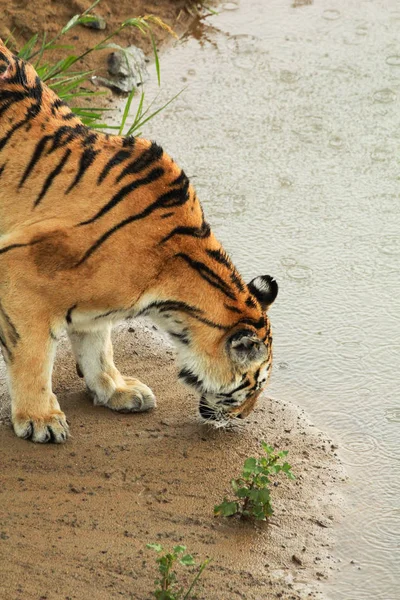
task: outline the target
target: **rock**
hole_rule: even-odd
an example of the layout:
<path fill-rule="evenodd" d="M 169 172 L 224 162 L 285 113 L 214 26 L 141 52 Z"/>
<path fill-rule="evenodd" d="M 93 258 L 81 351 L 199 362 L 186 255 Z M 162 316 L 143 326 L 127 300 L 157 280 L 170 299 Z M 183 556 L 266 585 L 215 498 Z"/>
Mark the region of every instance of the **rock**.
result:
<path fill-rule="evenodd" d="M 91 14 L 87 16 L 91 19 L 86 22 L 81 23 L 85 26 L 85 27 L 99 30 L 103 30 L 106 29 L 106 22 L 104 18 L 98 15 L 92 14 Z"/>
<path fill-rule="evenodd" d="M 128 93 L 149 79 L 149 76 L 146 65 L 146 59 L 142 50 L 135 46 L 130 46 L 125 49 L 116 44 L 109 44 L 109 46 L 115 49 L 108 57 L 108 66 L 109 78 L 99 77 L 94 78 L 96 82 L 121 92 Z"/>

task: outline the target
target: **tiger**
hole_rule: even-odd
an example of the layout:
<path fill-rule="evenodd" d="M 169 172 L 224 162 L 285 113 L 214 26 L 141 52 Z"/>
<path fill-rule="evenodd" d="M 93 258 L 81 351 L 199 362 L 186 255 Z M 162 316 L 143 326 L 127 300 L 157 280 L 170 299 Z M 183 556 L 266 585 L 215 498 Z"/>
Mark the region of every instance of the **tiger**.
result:
<path fill-rule="evenodd" d="M 52 389 L 52 370 L 58 340 L 65 331 L 71 343 L 79 375 L 83 378 L 94 404 L 127 414 L 155 409 L 157 400 L 149 387 L 134 377 L 122 375 L 114 364 L 111 331 L 115 322 L 141 316 L 147 316 L 169 335 L 176 348 L 178 377 L 199 399 L 199 412 L 203 422 L 225 427 L 249 415 L 269 379 L 272 365 L 272 332 L 267 312 L 279 292 L 276 280 L 269 275 L 256 277 L 246 285 L 229 257 L 212 232 L 195 191 L 186 174 L 157 143 L 138 137 L 113 135 L 88 128 L 39 77 L 32 65 L 13 54 L 0 40 L 0 344 L 6 366 L 13 430 L 18 437 L 40 443 L 64 443 L 69 436 L 69 424 Z"/>

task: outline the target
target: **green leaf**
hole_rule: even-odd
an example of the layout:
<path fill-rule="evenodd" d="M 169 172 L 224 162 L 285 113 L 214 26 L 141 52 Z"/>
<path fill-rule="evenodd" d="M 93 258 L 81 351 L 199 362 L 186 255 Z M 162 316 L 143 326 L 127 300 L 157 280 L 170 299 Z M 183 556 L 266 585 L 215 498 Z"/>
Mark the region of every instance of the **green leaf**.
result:
<path fill-rule="evenodd" d="M 270 499 L 270 491 L 266 488 L 265 488 L 258 491 L 258 501 L 262 503 L 262 504 L 266 504 L 269 503 Z"/>
<path fill-rule="evenodd" d="M 146 544 L 146 546 L 147 548 L 155 550 L 156 552 L 160 552 L 164 549 L 163 548 L 160 544 L 154 543 L 148 543 L 150 544 Z"/>
<path fill-rule="evenodd" d="M 62 29 L 61 31 L 61 35 L 63 35 L 76 25 L 79 21 L 81 15 L 77 14 L 79 15 L 74 15 Z"/>
<path fill-rule="evenodd" d="M 188 554 L 186 555 L 185 555 L 178 561 L 184 566 L 191 566 L 195 564 L 195 561 L 192 555 Z"/>
<path fill-rule="evenodd" d="M 173 548 L 174 553 L 177 554 L 183 553 L 186 549 L 186 546 L 185 546 L 178 545 Z"/>
<path fill-rule="evenodd" d="M 274 449 L 273 447 L 268 445 L 266 442 L 262 441 L 261 443 L 262 447 L 267 454 L 272 454 L 274 453 Z"/>
<path fill-rule="evenodd" d="M 216 515 L 220 515 L 226 517 L 232 516 L 238 513 L 239 511 L 239 506 L 237 502 L 229 502 L 225 500 L 221 503 L 221 504 L 214 507 L 214 514 Z"/>
<path fill-rule="evenodd" d="M 243 468 L 243 473 L 253 473 L 255 470 L 257 466 L 257 460 L 254 458 L 252 457 L 245 460 Z"/>
<path fill-rule="evenodd" d="M 32 54 L 33 49 L 37 42 L 38 38 L 38 34 L 36 34 L 31 38 L 30 38 L 26 44 L 22 47 L 17 56 L 23 60 L 24 60 L 28 61 L 30 58 Z"/>
<path fill-rule="evenodd" d="M 152 31 L 149 29 L 152 45 L 154 56 L 156 69 L 158 84 L 159 87 L 161 85 L 161 81 L 160 68 L 159 59 L 157 50 L 154 36 Z"/>
<path fill-rule="evenodd" d="M 249 488 L 245 487 L 242 487 L 238 489 L 236 493 L 237 497 L 241 498 L 245 498 L 249 496 Z"/>
<path fill-rule="evenodd" d="M 256 505 L 251 508 L 251 516 L 252 516 L 257 520 L 264 520 L 265 518 L 264 506 Z"/>

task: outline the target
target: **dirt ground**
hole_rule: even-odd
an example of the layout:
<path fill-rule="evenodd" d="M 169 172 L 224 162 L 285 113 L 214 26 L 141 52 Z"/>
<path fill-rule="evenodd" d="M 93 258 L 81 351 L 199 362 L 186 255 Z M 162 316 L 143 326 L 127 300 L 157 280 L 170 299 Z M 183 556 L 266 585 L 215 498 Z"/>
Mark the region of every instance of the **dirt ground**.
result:
<path fill-rule="evenodd" d="M 3 376 L 0 403 L 0 599 L 5 600 L 67 600 L 129 598 L 137 600 L 149 600 L 156 573 L 154 553 L 145 547 L 148 542 L 159 542 L 167 548 L 184 543 L 199 559 L 212 558 L 196 596 L 200 600 L 246 599 L 251 600 L 322 598 L 317 585 L 338 567 L 332 555 L 332 532 L 340 510 L 337 490 L 344 478 L 332 442 L 308 423 L 304 415 L 293 406 L 264 396 L 241 432 L 211 429 L 200 423 L 197 414 L 198 400 L 177 382 L 173 348 L 153 327 L 134 322 L 118 326 L 115 336 L 116 363 L 124 374 L 134 374 L 152 387 L 158 398 L 158 409 L 148 414 L 116 414 L 105 408 L 93 407 L 81 380 L 77 377 L 73 358 L 66 339 L 60 344 L 54 375 L 54 389 L 71 425 L 72 438 L 63 446 L 38 445 L 16 438 L 9 423 L 9 402 Z M 260 439 L 288 451 L 296 481 L 279 479 L 279 485 L 272 490 L 275 512 L 268 525 L 213 518 L 213 508 L 229 491 L 229 480 L 238 475 L 245 457 L 260 454 Z"/>
<path fill-rule="evenodd" d="M 76 26 L 62 38 L 62 44 L 73 44 L 73 50 L 68 53 L 80 54 L 97 44 L 107 35 L 114 31 L 125 19 L 150 14 L 159 17 L 178 34 L 183 33 L 190 25 L 196 15 L 202 12 L 195 0 L 120 0 L 116 3 L 109 0 L 102 0 L 92 12 L 104 18 L 107 24 L 106 30 L 101 31 L 81 26 Z M 13 41 L 16 49 L 20 48 L 39 31 L 41 37 L 44 31 L 47 35 L 47 40 L 52 39 L 74 15 L 83 13 L 93 4 L 92 0 L 29 0 L 0 0 L 0 36 L 3 40 L 9 38 Z M 136 28 L 128 27 L 111 40 L 125 47 L 132 44 L 140 46 L 148 57 L 152 55 L 150 38 L 141 34 Z M 95 69 L 97 74 L 105 75 L 106 56 L 111 50 L 105 50 L 88 55 L 78 67 L 83 70 Z M 175 39 L 162 28 L 154 26 L 153 31 L 157 47 L 171 43 Z M 66 50 L 60 49 L 58 58 L 64 58 Z"/>

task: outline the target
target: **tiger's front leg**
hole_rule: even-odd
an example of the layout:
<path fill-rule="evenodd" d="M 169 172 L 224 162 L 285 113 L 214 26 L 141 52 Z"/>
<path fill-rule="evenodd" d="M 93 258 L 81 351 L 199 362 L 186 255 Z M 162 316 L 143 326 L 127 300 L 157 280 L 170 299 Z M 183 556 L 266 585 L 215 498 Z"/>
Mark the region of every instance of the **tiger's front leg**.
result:
<path fill-rule="evenodd" d="M 25 315 L 19 319 L 10 314 L 1 305 L 0 309 L 1 331 L 1 343 L 4 357 L 7 365 L 8 381 L 12 403 L 12 420 L 15 433 L 19 437 L 41 443 L 51 442 L 60 443 L 64 442 L 70 434 L 65 415 L 61 410 L 56 397 L 52 391 L 51 381 L 56 342 L 51 336 L 50 327 L 38 318 L 30 318 Z"/>
<path fill-rule="evenodd" d="M 122 376 L 114 364 L 111 337 L 111 324 L 88 331 L 81 331 L 70 327 L 68 331 L 77 364 L 78 370 L 85 380 L 87 386 L 94 399 L 95 404 L 103 405 L 120 412 L 141 412 L 154 408 L 156 404 L 156 399 L 150 388 L 135 378 Z"/>

